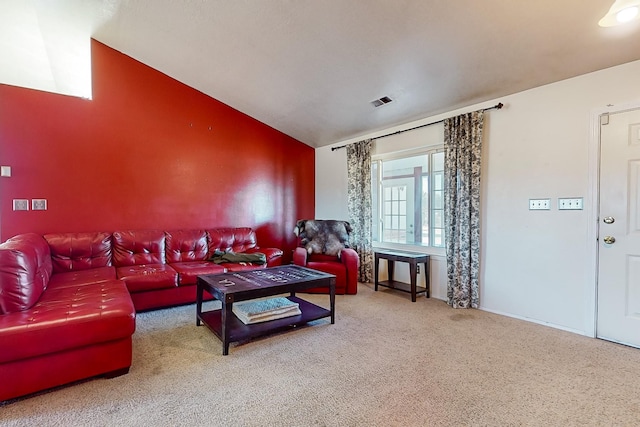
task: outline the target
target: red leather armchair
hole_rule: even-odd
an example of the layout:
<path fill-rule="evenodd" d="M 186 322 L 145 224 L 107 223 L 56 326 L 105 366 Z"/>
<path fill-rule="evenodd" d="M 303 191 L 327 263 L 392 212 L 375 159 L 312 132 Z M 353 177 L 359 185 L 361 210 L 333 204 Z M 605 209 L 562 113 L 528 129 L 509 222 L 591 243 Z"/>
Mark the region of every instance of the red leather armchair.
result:
<path fill-rule="evenodd" d="M 304 247 L 299 247 L 294 250 L 293 259 L 294 264 L 325 272 L 336 276 L 336 294 L 357 294 L 357 284 L 359 264 L 359 257 L 355 250 L 348 248 L 342 249 L 339 257 L 323 254 L 309 254 Z M 328 288 L 316 288 L 306 291 L 314 293 L 328 293 Z"/>

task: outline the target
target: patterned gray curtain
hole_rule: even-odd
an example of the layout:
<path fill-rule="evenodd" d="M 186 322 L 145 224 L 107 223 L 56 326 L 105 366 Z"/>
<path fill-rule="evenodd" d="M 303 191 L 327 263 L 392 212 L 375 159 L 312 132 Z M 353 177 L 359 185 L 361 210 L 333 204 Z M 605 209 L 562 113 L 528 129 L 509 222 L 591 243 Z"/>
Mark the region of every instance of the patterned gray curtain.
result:
<path fill-rule="evenodd" d="M 371 154 L 372 140 L 366 140 L 347 145 L 348 199 L 348 205 L 349 221 L 353 229 L 351 240 L 352 246 L 359 255 L 360 262 L 358 282 L 373 282 L 373 276 L 372 223 L 371 190 Z"/>
<path fill-rule="evenodd" d="M 448 304 L 455 308 L 479 308 L 479 267 L 480 245 L 479 237 L 480 233 L 480 187 L 481 153 L 483 126 L 483 111 L 477 111 L 445 120 L 445 213 Z"/>

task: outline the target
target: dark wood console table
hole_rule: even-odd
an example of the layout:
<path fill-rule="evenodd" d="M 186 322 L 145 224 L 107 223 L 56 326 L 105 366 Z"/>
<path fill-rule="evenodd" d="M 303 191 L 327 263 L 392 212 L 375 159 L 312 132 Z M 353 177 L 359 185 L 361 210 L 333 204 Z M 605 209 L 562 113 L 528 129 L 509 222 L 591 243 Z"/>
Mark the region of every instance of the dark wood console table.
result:
<path fill-rule="evenodd" d="M 411 293 L 412 302 L 416 302 L 416 295 L 419 293 L 424 293 L 428 299 L 430 293 L 429 270 L 429 255 L 417 253 L 391 250 L 375 251 L 375 261 L 374 265 L 375 271 L 375 291 L 378 291 L 378 286 L 382 286 L 399 290 L 405 292 Z M 395 261 L 409 263 L 410 275 L 410 284 L 394 280 L 394 265 Z M 386 259 L 388 264 L 388 280 L 379 282 L 379 259 Z M 417 286 L 417 267 L 419 263 L 424 263 L 425 281 L 425 287 Z"/>

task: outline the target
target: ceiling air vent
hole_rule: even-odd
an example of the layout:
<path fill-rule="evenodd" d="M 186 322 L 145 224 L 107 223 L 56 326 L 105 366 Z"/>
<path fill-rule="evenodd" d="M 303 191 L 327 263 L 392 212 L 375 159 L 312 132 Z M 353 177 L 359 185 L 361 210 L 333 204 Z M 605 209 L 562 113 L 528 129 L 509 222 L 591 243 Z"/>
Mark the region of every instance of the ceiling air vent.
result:
<path fill-rule="evenodd" d="M 392 102 L 392 99 L 387 96 L 385 96 L 383 97 L 370 102 L 375 107 L 379 107 L 381 106 L 389 103 Z"/>

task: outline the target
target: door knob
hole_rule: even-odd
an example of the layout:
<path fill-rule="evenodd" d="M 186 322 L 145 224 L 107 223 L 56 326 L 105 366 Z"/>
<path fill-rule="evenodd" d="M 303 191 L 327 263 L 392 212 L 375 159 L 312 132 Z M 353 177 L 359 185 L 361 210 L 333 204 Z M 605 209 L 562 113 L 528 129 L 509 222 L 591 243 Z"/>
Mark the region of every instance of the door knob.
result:
<path fill-rule="evenodd" d="M 604 223 L 609 224 L 613 224 L 615 221 L 614 217 L 608 216 L 603 219 L 603 221 Z"/>
<path fill-rule="evenodd" d="M 607 244 L 612 244 L 617 240 L 612 236 L 605 236 L 604 238 L 604 242 Z"/>

